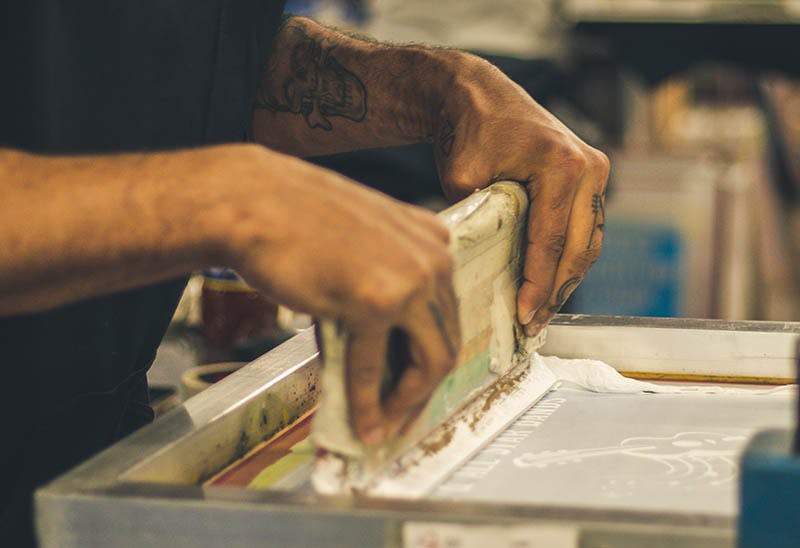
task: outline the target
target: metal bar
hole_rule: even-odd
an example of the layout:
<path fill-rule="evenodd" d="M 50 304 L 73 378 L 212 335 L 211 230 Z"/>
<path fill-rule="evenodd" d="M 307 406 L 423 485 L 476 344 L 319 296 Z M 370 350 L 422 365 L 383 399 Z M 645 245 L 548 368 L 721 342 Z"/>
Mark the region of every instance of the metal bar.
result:
<path fill-rule="evenodd" d="M 736 322 L 717 320 L 568 315 L 559 315 L 548 329 L 546 342 L 540 351 L 544 354 L 556 355 L 565 358 L 589 357 L 604 361 L 621 371 L 658 375 L 666 373 L 687 378 L 698 375 L 710 379 L 748 378 L 783 381 L 795 378 L 795 341 L 800 333 L 800 322 Z"/>

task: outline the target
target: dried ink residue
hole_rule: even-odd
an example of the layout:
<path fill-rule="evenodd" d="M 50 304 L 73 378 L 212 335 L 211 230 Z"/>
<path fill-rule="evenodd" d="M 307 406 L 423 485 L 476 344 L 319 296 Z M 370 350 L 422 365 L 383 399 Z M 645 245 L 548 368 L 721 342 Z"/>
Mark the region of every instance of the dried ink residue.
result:
<path fill-rule="evenodd" d="M 491 409 L 498 400 L 516 390 L 522 380 L 528 373 L 528 369 L 524 369 L 513 376 L 510 375 L 499 379 L 492 385 L 488 389 L 484 396 L 485 400 L 481 408 L 474 412 L 469 419 L 468 426 L 474 432 L 481 420 Z"/>
<path fill-rule="evenodd" d="M 435 439 L 429 440 L 425 440 L 418 445 L 426 457 L 431 456 L 439 452 L 444 447 L 450 444 L 455 434 L 455 425 L 452 423 L 448 423 L 443 426 Z"/>

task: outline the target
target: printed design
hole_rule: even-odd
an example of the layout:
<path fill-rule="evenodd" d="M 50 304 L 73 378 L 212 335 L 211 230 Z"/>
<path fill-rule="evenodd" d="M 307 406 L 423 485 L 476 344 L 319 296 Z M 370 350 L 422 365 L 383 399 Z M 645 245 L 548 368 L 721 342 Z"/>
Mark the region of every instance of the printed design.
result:
<path fill-rule="evenodd" d="M 544 451 L 539 453 L 526 453 L 514 459 L 514 464 L 520 468 L 544 468 L 554 465 L 562 466 L 606 456 L 621 456 L 636 459 L 646 459 L 664 466 L 663 475 L 656 480 L 658 484 L 671 487 L 719 486 L 733 481 L 739 475 L 736 459 L 748 437 L 741 435 L 732 435 L 704 432 L 683 432 L 670 437 L 634 437 L 625 439 L 617 446 L 571 450 Z M 625 484 L 627 488 L 635 487 L 632 479 Z M 610 481 L 617 487 L 617 481 Z"/>

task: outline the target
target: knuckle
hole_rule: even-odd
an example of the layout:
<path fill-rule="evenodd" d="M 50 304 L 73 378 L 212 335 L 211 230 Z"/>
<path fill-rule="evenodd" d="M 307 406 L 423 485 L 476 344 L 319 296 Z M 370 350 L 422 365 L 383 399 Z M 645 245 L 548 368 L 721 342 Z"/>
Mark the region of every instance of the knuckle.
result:
<path fill-rule="evenodd" d="M 472 171 L 462 164 L 457 167 L 453 167 L 446 176 L 447 186 L 457 189 L 463 192 L 475 187 L 474 176 Z"/>
<path fill-rule="evenodd" d="M 410 285 L 414 294 L 437 285 L 441 279 L 451 276 L 454 269 L 454 262 L 452 257 L 448 251 L 445 249 L 429 252 L 417 261 L 414 271 L 409 278 Z"/>
<path fill-rule="evenodd" d="M 593 159 L 596 168 L 599 172 L 607 177 L 610 171 L 611 165 L 609 157 L 604 153 L 596 149 L 592 149 L 593 151 Z"/>
<path fill-rule="evenodd" d="M 431 213 L 431 222 L 435 228 L 434 229 L 439 232 L 442 237 L 443 243 L 448 244 L 450 240 L 450 231 L 443 221 L 435 215 Z"/>
<path fill-rule="evenodd" d="M 365 311 L 368 316 L 376 318 L 392 318 L 406 301 L 408 291 L 406 285 L 393 280 L 383 283 L 375 281 L 369 282 L 362 282 L 359 286 L 357 298 L 361 306 Z"/>
<path fill-rule="evenodd" d="M 573 260 L 576 269 L 580 272 L 586 272 L 599 260 L 602 250 L 602 245 L 597 246 L 582 251 L 576 255 Z"/>
<path fill-rule="evenodd" d="M 552 234 L 547 236 L 543 244 L 544 252 L 547 257 L 556 259 L 562 256 L 567 242 L 566 234 Z"/>
<path fill-rule="evenodd" d="M 421 257 L 416 263 L 413 271 L 409 275 L 409 283 L 415 293 L 434 284 L 438 274 L 435 257 L 430 256 Z"/>
<path fill-rule="evenodd" d="M 372 294 L 362 299 L 365 308 L 369 316 L 380 318 L 391 317 L 396 309 L 396 304 L 389 294 Z"/>
<path fill-rule="evenodd" d="M 604 185 L 610 174 L 611 165 L 608 156 L 599 150 L 591 148 L 589 155 L 590 158 L 589 163 L 589 167 L 593 175 Z"/>
<path fill-rule="evenodd" d="M 425 214 L 423 221 L 428 229 L 435 235 L 439 237 L 439 241 L 446 246 L 450 240 L 450 231 L 443 221 L 434 214 L 430 212 L 424 212 Z"/>
<path fill-rule="evenodd" d="M 444 251 L 444 252 L 437 253 L 433 260 L 433 265 L 435 273 L 438 277 L 450 277 L 454 270 L 454 260 L 452 256 L 449 252 Z"/>
<path fill-rule="evenodd" d="M 568 143 L 564 143 L 554 148 L 553 156 L 557 165 L 567 180 L 576 181 L 580 179 L 586 170 L 588 162 L 586 155 L 576 147 Z"/>

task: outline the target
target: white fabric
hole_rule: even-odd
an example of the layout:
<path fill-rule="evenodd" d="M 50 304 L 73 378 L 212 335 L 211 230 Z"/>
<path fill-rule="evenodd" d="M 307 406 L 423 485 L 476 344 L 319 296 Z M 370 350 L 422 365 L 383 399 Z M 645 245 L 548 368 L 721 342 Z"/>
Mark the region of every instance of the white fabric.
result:
<path fill-rule="evenodd" d="M 636 380 L 624 376 L 615 369 L 602 361 L 587 359 L 564 359 L 553 356 L 544 357 L 536 354 L 532 358 L 532 364 L 540 365 L 550 371 L 559 382 L 570 384 L 589 391 L 601 393 L 648 393 L 671 394 L 694 394 L 793 395 L 797 389 L 797 385 L 786 385 L 768 388 L 748 388 L 713 385 L 693 385 L 689 386 L 658 384 Z"/>

